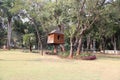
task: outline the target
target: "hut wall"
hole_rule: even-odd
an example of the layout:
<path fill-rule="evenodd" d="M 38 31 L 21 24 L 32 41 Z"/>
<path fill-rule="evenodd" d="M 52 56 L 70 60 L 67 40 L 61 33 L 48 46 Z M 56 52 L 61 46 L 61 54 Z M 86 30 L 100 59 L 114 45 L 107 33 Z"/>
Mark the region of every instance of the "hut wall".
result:
<path fill-rule="evenodd" d="M 54 43 L 59 44 L 63 44 L 64 42 L 64 35 L 62 34 L 54 34 Z"/>
<path fill-rule="evenodd" d="M 62 34 L 51 34 L 47 36 L 49 37 L 48 38 L 47 43 L 50 44 L 63 44 L 64 42 L 64 35 Z"/>
<path fill-rule="evenodd" d="M 52 34 L 48 36 L 48 38 L 47 43 L 51 44 L 54 43 L 54 34 Z"/>

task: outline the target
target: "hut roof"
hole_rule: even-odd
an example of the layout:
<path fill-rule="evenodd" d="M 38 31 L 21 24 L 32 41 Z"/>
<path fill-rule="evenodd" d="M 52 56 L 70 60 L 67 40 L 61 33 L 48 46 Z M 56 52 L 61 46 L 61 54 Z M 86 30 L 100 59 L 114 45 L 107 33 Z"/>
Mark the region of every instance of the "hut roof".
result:
<path fill-rule="evenodd" d="M 52 33 L 60 34 L 64 34 L 60 31 L 58 30 L 54 30 L 49 33 L 50 34 L 54 34 Z"/>

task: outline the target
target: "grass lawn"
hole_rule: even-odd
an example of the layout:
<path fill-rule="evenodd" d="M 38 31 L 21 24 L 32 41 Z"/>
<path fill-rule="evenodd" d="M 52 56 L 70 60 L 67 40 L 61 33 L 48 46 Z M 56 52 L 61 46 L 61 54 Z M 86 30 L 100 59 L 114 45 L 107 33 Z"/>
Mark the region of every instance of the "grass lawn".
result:
<path fill-rule="evenodd" d="M 63 59 L 58 58 L 60 57 L 54 56 L 50 56 L 46 55 L 42 56 L 40 54 L 32 53 L 27 53 L 17 50 L 8 51 L 4 51 L 0 50 L 0 80 L 120 80 L 120 56 L 113 56 L 96 55 L 99 57 L 97 57 L 98 59 L 93 61 L 77 60 Z"/>

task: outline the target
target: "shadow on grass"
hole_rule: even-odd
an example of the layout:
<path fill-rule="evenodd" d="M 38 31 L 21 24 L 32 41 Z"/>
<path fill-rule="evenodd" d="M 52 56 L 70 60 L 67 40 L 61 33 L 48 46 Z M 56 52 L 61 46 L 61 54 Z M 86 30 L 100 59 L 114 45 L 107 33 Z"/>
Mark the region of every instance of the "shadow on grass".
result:
<path fill-rule="evenodd" d="M 27 53 L 40 53 L 40 51 L 36 50 L 34 50 L 31 52 L 28 50 L 22 50 L 22 52 Z"/>
<path fill-rule="evenodd" d="M 0 61 L 3 61 L 3 59 L 0 59 Z"/>
<path fill-rule="evenodd" d="M 7 62 L 5 61 L 10 62 L 8 61 L 12 62 L 16 62 L 19 61 L 17 62 L 21 61 L 20 62 L 24 61 L 31 62 L 31 61 L 35 62 L 33 61 L 38 62 L 43 62 L 41 61 L 50 62 L 74 62 L 74 60 L 64 59 L 49 59 L 51 58 L 45 59 L 41 59 L 37 58 L 39 59 L 25 59 L 27 60 L 23 59 L 17 59 L 19 60 L 10 59 L 0 59 L 0 62 L 5 62 L 3 61 Z"/>
<path fill-rule="evenodd" d="M 41 61 L 41 59 L 37 59 L 29 60 L 7 60 L 3 59 L 5 60 L 1 59 L 0 60 L 1 61 Z"/>

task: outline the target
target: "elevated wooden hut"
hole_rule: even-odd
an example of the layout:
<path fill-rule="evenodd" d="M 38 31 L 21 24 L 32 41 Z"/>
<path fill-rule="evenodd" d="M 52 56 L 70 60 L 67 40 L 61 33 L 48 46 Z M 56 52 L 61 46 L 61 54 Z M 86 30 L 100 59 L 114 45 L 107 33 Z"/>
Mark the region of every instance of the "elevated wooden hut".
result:
<path fill-rule="evenodd" d="M 48 38 L 47 43 L 50 44 L 57 44 L 55 45 L 60 44 L 64 44 L 64 34 L 61 32 L 57 30 L 55 30 L 51 31 L 48 35 Z"/>
<path fill-rule="evenodd" d="M 57 45 L 62 44 L 64 44 L 64 35 L 61 31 L 57 30 L 55 30 L 51 31 L 48 35 L 48 38 L 47 43 L 49 44 L 53 44 L 54 46 L 54 54 L 58 53 L 57 52 Z"/>

